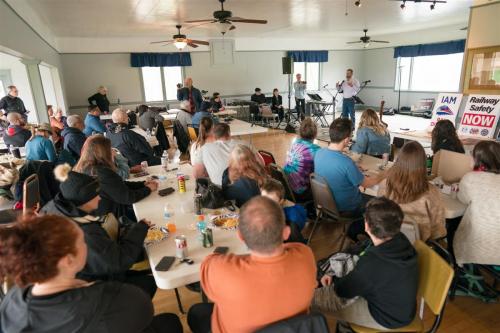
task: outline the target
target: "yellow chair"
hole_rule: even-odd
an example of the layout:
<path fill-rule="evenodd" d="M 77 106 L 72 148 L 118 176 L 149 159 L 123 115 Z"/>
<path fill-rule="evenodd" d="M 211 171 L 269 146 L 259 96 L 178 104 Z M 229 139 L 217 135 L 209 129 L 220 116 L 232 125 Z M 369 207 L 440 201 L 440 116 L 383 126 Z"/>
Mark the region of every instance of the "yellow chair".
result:
<path fill-rule="evenodd" d="M 428 332 L 436 332 L 440 324 L 444 311 L 446 299 L 454 274 L 453 268 L 433 250 L 422 241 L 418 240 L 413 244 L 418 254 L 419 282 L 417 293 L 417 297 L 422 299 L 436 317 L 432 327 Z M 424 332 L 424 324 L 418 313 L 413 322 L 406 326 L 401 328 L 389 330 L 381 330 L 369 328 L 351 324 L 351 328 L 358 333 L 396 332 Z"/>
<path fill-rule="evenodd" d="M 197 136 L 195 128 L 194 128 L 190 126 L 188 126 L 188 133 L 191 141 L 193 142 L 197 140 Z"/>

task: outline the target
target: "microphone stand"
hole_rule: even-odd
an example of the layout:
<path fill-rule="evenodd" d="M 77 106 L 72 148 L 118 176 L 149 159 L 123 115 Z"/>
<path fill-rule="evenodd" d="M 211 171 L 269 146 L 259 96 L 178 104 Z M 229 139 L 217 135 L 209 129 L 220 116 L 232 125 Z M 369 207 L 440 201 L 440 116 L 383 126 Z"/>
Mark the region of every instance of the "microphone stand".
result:
<path fill-rule="evenodd" d="M 332 107 L 333 119 L 335 119 L 336 107 L 336 98 L 339 93 L 337 89 L 337 93 L 335 95 L 331 93 L 329 89 L 326 89 L 326 85 L 325 87 L 324 85 L 323 90 L 327 91 L 327 92 L 332 98 Z"/>

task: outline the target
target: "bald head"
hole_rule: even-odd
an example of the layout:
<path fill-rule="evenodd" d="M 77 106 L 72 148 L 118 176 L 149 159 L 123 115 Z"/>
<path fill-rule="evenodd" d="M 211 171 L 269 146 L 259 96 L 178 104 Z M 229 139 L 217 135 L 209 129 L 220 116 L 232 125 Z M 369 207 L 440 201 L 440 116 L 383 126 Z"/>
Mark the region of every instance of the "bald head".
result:
<path fill-rule="evenodd" d="M 185 80 L 185 86 L 190 88 L 193 84 L 193 81 L 191 77 L 187 77 Z"/>
<path fill-rule="evenodd" d="M 261 253 L 272 253 L 283 244 L 284 237 L 285 221 L 283 210 L 280 205 L 267 197 L 257 196 L 248 201 L 241 209 L 239 223 L 239 232 L 241 236 L 250 250 Z"/>
<path fill-rule="evenodd" d="M 112 119 L 113 123 L 117 123 L 128 124 L 129 119 L 126 111 L 120 108 L 116 108 L 112 113 Z"/>

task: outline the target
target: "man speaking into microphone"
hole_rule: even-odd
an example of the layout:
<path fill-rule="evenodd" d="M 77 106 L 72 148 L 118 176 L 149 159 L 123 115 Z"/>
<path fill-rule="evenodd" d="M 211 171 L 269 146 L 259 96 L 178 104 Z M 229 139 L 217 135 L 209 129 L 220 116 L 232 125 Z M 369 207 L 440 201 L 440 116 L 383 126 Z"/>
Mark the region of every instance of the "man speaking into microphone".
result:
<path fill-rule="evenodd" d="M 337 82 L 336 87 L 343 95 L 342 113 L 341 116 L 343 118 L 351 118 L 353 130 L 355 127 L 355 101 L 353 97 L 357 94 L 360 88 L 359 81 L 353 77 L 353 69 L 347 69 L 346 74 L 346 79 L 341 82 Z"/>

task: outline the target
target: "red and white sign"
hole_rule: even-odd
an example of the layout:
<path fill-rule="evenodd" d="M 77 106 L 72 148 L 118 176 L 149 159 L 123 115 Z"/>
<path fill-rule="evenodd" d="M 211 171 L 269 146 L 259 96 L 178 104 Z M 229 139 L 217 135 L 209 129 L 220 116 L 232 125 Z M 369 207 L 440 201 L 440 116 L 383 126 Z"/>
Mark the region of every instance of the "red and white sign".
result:
<path fill-rule="evenodd" d="M 432 129 L 438 121 L 446 119 L 451 121 L 454 125 L 458 114 L 462 99 L 462 94 L 440 93 L 434 107 L 430 124 L 430 128 Z"/>
<path fill-rule="evenodd" d="M 500 95 L 470 95 L 467 102 L 460 124 L 459 134 L 487 138 L 492 138 L 494 134 L 500 115 Z"/>

